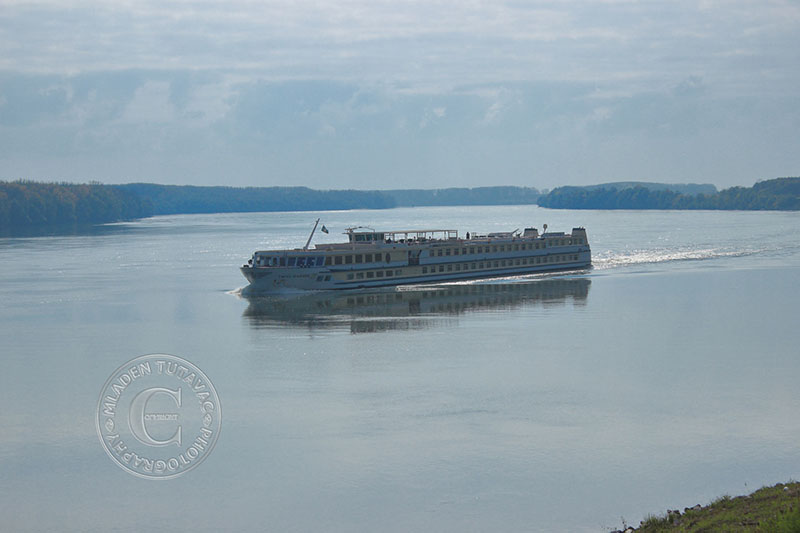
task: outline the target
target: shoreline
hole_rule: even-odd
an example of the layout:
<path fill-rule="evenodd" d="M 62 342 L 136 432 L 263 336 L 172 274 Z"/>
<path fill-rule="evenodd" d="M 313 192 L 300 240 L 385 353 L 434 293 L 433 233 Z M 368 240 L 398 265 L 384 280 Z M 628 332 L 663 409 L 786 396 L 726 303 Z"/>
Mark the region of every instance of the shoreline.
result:
<path fill-rule="evenodd" d="M 765 486 L 751 493 L 734 497 L 727 495 L 721 496 L 704 506 L 700 504 L 680 510 L 676 509 L 667 509 L 663 514 L 647 514 L 636 528 L 623 522 L 623 527 L 610 533 L 706 532 L 710 531 L 743 532 L 787 532 L 800 531 L 800 482 L 791 480 L 786 483 L 778 483 L 772 486 Z"/>

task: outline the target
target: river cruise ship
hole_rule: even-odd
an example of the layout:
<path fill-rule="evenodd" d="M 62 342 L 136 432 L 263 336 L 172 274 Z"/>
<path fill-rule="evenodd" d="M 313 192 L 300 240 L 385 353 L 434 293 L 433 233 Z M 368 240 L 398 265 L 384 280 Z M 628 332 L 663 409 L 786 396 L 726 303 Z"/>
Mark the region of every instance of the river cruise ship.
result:
<path fill-rule="evenodd" d="M 570 233 L 549 233 L 545 224 L 542 235 L 534 228 L 482 235 L 466 233 L 462 238 L 458 231 L 449 229 L 377 231 L 367 228 L 347 228 L 348 241 L 343 243 L 318 244 L 311 250 L 308 246 L 314 234 L 313 230 L 305 247 L 291 250 L 272 250 L 256 251 L 241 271 L 250 283 L 249 290 L 259 292 L 294 290 L 321 290 L 352 289 L 509 276 L 536 273 L 584 269 L 591 266 L 591 251 L 584 228 L 573 228 Z"/>

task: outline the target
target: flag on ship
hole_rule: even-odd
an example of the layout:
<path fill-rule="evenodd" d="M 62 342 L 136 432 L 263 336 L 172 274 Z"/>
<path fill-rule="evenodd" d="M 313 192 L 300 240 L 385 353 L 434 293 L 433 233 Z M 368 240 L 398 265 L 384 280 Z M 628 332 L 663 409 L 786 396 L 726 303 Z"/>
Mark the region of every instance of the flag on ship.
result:
<path fill-rule="evenodd" d="M 327 234 L 329 233 L 329 231 L 324 224 L 321 229 L 321 231 Z"/>

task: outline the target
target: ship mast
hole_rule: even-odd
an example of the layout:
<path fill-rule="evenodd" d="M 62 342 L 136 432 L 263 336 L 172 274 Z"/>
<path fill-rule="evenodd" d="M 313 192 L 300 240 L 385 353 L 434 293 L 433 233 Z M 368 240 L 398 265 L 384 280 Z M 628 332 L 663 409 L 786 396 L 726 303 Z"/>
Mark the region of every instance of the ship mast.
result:
<path fill-rule="evenodd" d="M 309 246 L 314 234 L 320 220 L 320 218 L 318 218 L 315 223 L 314 227 L 304 247 L 303 248 L 304 251 L 308 250 L 308 246 Z"/>

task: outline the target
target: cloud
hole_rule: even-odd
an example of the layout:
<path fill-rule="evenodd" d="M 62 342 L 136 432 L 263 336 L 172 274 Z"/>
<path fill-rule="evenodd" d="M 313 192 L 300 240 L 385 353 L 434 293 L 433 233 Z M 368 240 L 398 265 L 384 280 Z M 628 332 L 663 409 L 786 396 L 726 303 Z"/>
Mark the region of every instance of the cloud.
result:
<path fill-rule="evenodd" d="M 6 2 L 0 20 L 1 70 L 66 74 L 90 71 L 173 70 L 225 72 L 245 77 L 281 81 L 293 79 L 319 79 L 355 82 L 408 84 L 448 89 L 470 83 L 561 81 L 640 83 L 652 87 L 694 74 L 702 76 L 711 84 L 753 85 L 758 63 L 769 65 L 768 78 L 785 76 L 797 82 L 799 52 L 800 5 L 787 1 L 766 1 L 757 6 L 743 0 L 697 3 L 686 0 L 641 3 L 625 1 L 504 1 L 473 3 L 449 0 L 435 2 L 359 0 L 320 2 L 277 0 L 261 2 L 242 1 L 124 2 L 87 1 L 76 5 L 47 0 L 39 2 Z M 742 57 L 750 57 L 751 67 L 739 69 Z"/>
<path fill-rule="evenodd" d="M 792 1 L 768 0 L 756 6 L 746 1 L 509 0 L 492 2 L 353 0 L 330 2 L 275 0 L 87 1 L 68 5 L 56 0 L 5 1 L 0 16 L 0 164 L 9 177 L 93 178 L 108 181 L 145 178 L 167 182 L 296 183 L 325 186 L 332 175 L 344 186 L 404 179 L 411 185 L 485 184 L 488 176 L 503 176 L 503 182 L 551 186 L 561 181 L 596 181 L 602 177 L 750 183 L 757 177 L 798 173 L 800 108 L 795 88 L 800 81 L 800 6 Z"/>

